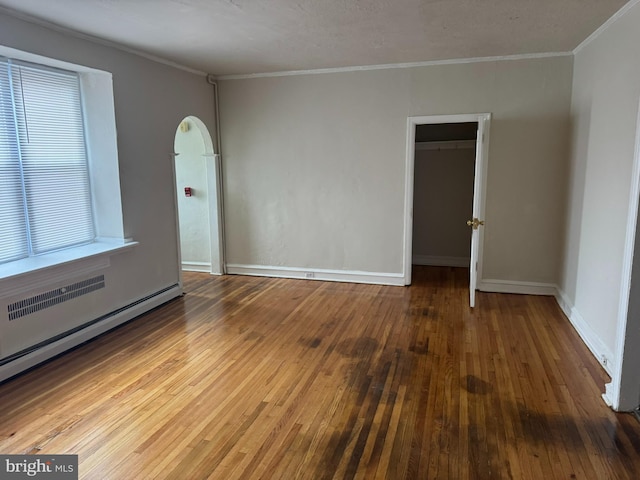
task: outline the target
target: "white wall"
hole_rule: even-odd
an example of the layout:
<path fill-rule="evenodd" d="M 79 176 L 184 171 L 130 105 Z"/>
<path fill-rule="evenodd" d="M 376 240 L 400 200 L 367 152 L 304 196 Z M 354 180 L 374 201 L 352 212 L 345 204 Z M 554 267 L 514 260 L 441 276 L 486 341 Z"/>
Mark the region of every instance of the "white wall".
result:
<path fill-rule="evenodd" d="M 570 56 L 547 58 L 293 76 L 220 80 L 225 190 L 227 261 L 234 264 L 320 268 L 372 272 L 403 273 L 403 213 L 407 116 L 489 112 L 493 113 L 488 168 L 484 262 L 484 278 L 518 281 L 556 283 L 561 256 L 561 249 L 572 60 Z"/>
<path fill-rule="evenodd" d="M 185 119 L 190 128 L 185 133 L 179 128 L 176 133 L 175 140 L 175 152 L 179 154 L 176 158 L 176 167 L 177 202 L 179 217 L 181 256 L 183 269 L 211 272 L 211 246 L 209 216 L 209 198 L 207 180 L 206 160 L 203 156 L 206 152 L 204 141 L 200 132 L 194 124 Z M 191 187 L 193 192 L 191 198 L 184 195 L 184 187 Z"/>
<path fill-rule="evenodd" d="M 622 281 L 624 245 L 629 210 L 637 116 L 640 93 L 640 58 L 637 47 L 640 43 L 640 7 L 637 3 L 633 8 L 603 31 L 593 40 L 578 50 L 575 56 L 571 114 L 572 125 L 571 166 L 571 181 L 568 193 L 568 209 L 563 268 L 561 273 L 560 287 L 579 327 L 596 352 L 609 356 L 608 361 L 616 360 L 622 354 L 616 350 L 616 333 L 621 312 L 619 303 Z"/>
<path fill-rule="evenodd" d="M 125 236 L 139 242 L 137 246 L 110 258 L 110 263 L 96 273 L 105 273 L 106 288 L 92 293 L 90 301 L 69 301 L 46 310 L 50 323 L 59 319 L 73 319 L 75 325 L 89 321 L 177 284 L 179 279 L 172 157 L 176 125 L 187 115 L 197 115 L 214 131 L 213 92 L 204 77 L 166 66 L 126 52 L 0 14 L 0 45 L 72 63 L 110 72 L 113 76 L 115 110 L 124 231 Z M 60 285 L 37 285 L 38 290 L 45 291 Z M 28 283 L 28 278 L 19 281 Z"/>
<path fill-rule="evenodd" d="M 413 219 L 413 253 L 414 263 L 433 264 L 456 266 L 469 265 L 471 234 L 471 229 L 465 224 L 472 216 L 475 157 L 475 147 L 461 149 L 423 150 L 417 149 L 415 153 Z"/>

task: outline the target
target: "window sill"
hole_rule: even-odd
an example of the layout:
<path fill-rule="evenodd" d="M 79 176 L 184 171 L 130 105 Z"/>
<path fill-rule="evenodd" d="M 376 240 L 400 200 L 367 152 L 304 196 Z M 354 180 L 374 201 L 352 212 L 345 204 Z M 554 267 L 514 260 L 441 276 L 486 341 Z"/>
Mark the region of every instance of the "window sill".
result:
<path fill-rule="evenodd" d="M 0 289 L 3 293 L 3 297 L 17 294 L 27 290 L 33 290 L 42 286 L 48 286 L 53 282 L 75 277 L 108 267 L 110 263 L 110 256 L 124 252 L 136 246 L 138 242 L 127 240 L 100 240 L 93 243 L 52 253 L 20 260 L 0 265 Z"/>

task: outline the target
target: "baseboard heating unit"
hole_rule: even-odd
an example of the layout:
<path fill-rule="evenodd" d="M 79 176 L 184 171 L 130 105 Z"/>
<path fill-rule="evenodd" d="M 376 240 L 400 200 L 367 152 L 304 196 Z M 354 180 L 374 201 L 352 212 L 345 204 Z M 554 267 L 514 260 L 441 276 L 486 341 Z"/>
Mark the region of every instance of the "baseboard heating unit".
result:
<path fill-rule="evenodd" d="M 9 320 L 11 321 L 67 301 L 87 294 L 105 287 L 105 282 L 104 275 L 100 275 L 95 277 L 78 282 L 37 295 L 13 303 L 7 306 Z"/>
<path fill-rule="evenodd" d="M 0 359 L 0 382 L 4 381 L 118 326 L 131 320 L 181 295 L 182 290 L 179 284 L 174 284 L 106 314 L 12 354 Z M 104 276 L 101 275 L 14 302 L 7 306 L 7 311 L 10 322 L 20 322 L 21 318 L 58 304 L 86 294 L 104 287 Z"/>

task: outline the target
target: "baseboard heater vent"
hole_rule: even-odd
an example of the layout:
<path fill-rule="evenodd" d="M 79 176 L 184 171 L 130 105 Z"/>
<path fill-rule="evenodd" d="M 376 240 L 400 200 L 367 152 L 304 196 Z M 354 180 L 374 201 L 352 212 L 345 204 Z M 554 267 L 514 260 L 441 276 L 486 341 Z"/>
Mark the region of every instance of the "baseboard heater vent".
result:
<path fill-rule="evenodd" d="M 104 275 L 94 277 L 25 299 L 13 303 L 8 306 L 8 311 L 9 321 L 14 320 L 67 301 L 92 292 L 105 287 L 105 282 Z"/>
<path fill-rule="evenodd" d="M 64 332 L 16 353 L 4 358 L 0 358 L 0 367 L 36 351 L 41 348 L 63 339 L 93 325 L 109 319 L 161 295 L 180 286 L 176 283 L 122 307 L 109 313 Z"/>

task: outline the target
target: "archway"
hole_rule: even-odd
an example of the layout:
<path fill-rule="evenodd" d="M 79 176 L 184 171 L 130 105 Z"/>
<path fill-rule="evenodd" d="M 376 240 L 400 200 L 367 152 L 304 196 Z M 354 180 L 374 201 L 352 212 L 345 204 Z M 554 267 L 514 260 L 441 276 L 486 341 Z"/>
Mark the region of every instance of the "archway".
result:
<path fill-rule="evenodd" d="M 188 116 L 181 121 L 176 130 L 174 142 L 174 148 L 176 191 L 176 205 L 178 217 L 179 243 L 181 269 L 187 271 L 200 271 L 219 275 L 224 273 L 220 160 L 214 149 L 213 143 L 206 125 L 196 116 Z"/>

